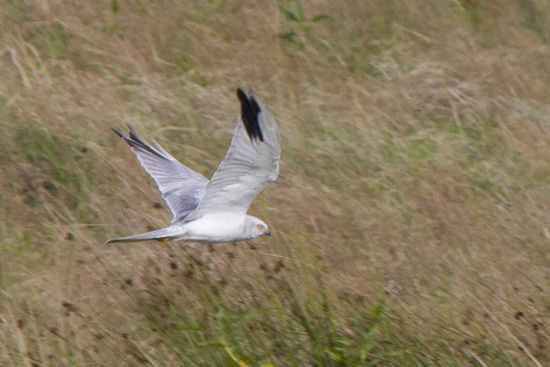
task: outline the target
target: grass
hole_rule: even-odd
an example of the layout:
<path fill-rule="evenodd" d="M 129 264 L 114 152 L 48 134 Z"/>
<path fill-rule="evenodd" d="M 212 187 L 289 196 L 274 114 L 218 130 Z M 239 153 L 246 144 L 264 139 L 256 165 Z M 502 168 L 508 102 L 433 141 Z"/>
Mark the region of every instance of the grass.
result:
<path fill-rule="evenodd" d="M 550 364 L 549 230 L 550 167 L 548 161 L 550 70 L 548 62 L 550 23 L 548 1 L 384 1 L 352 2 L 270 1 L 267 6 L 239 0 L 171 3 L 150 1 L 42 2 L 39 6 L 23 0 L 0 4 L 0 130 L 0 364 L 7 366 L 349 366 L 544 366 Z M 154 138 L 183 163 L 210 177 L 227 149 L 239 108 L 233 90 L 251 85 L 279 120 L 282 145 L 281 177 L 255 200 L 250 212 L 266 220 L 274 235 L 238 244 L 196 245 L 141 243 L 122 246 L 103 246 L 106 239 L 165 226 L 171 219 L 154 185 L 132 154 L 109 129 L 131 123 L 148 140 Z"/>

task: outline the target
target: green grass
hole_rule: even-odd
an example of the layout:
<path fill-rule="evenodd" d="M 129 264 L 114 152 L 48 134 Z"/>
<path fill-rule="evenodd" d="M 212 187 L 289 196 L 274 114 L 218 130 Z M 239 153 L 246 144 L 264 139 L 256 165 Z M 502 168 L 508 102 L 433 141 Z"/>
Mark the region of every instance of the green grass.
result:
<path fill-rule="evenodd" d="M 0 366 L 23 366 L 544 366 L 550 363 L 548 246 L 550 201 L 548 121 L 550 90 L 548 1 L 381 1 L 350 2 L 272 1 L 266 5 L 234 0 L 199 2 L 112 1 L 34 5 L 24 0 L 0 5 L 3 45 L 0 49 L 0 277 Z M 182 162 L 208 177 L 213 173 L 228 147 L 239 109 L 234 90 L 251 85 L 279 120 L 282 146 L 280 177 L 251 205 L 251 213 L 267 220 L 274 235 L 238 244 L 196 245 L 145 243 L 103 246 L 106 239 L 165 226 L 171 218 L 154 184 L 125 145 L 109 129 L 131 123 L 146 140 L 155 139 Z"/>

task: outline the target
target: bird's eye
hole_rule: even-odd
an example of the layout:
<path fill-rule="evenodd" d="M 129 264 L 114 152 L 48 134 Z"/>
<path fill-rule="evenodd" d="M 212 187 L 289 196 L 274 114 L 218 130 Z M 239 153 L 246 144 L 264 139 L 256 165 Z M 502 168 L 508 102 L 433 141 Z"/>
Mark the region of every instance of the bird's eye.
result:
<path fill-rule="evenodd" d="M 263 225 L 259 224 L 257 225 L 257 229 L 261 230 L 262 228 L 263 230 Z"/>

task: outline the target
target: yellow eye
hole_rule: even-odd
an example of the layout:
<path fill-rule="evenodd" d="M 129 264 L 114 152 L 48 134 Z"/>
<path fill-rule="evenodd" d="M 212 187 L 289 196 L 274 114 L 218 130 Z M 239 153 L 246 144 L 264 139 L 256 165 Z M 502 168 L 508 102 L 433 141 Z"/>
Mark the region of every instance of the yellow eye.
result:
<path fill-rule="evenodd" d="M 263 225 L 259 224 L 257 225 L 257 229 L 261 230 L 262 228 L 263 230 Z"/>

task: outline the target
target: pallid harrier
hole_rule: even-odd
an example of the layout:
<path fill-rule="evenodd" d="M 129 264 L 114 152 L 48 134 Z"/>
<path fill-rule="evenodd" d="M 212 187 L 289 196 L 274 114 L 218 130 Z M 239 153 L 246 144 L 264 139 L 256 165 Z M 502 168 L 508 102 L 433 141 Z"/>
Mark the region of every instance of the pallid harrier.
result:
<path fill-rule="evenodd" d="M 106 243 L 152 240 L 166 241 L 173 240 L 220 242 L 247 240 L 263 234 L 270 234 L 268 227 L 262 220 L 246 214 L 249 206 L 256 196 L 278 176 L 280 149 L 278 133 L 276 122 L 270 111 L 257 100 L 251 89 L 246 93 L 238 88 L 237 95 L 241 104 L 241 115 L 238 120 L 230 146 L 225 157 L 210 180 L 180 163 L 155 141 L 156 149 L 141 139 L 129 124 L 129 137 L 114 128 L 114 132 L 128 143 L 143 167 L 155 181 L 165 201 L 174 215 L 169 227 L 153 231 L 110 240 Z"/>

